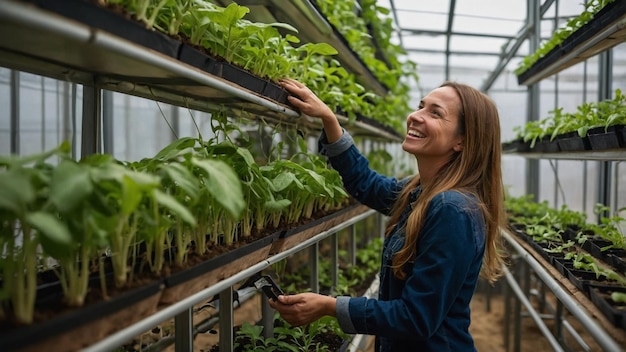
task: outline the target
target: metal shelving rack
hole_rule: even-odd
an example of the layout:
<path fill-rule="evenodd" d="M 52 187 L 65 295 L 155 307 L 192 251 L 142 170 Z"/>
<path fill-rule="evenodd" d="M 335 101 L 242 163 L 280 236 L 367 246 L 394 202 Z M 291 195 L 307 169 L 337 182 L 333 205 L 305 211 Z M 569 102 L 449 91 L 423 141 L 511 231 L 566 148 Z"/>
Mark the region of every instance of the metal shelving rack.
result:
<path fill-rule="evenodd" d="M 513 317 L 514 323 L 512 341 L 507 334 L 510 330 L 508 318 L 505 322 L 505 349 L 509 347 L 512 342 L 514 351 L 520 351 L 522 306 L 526 309 L 528 317 L 532 318 L 555 351 L 565 351 L 572 350 L 569 346 L 565 345 L 564 332 L 568 332 L 584 351 L 591 351 L 576 331 L 572 328 L 564 314 L 564 308 L 571 314 L 605 351 L 617 352 L 624 351 L 626 344 L 626 333 L 620 329 L 612 326 L 595 307 L 590 300 L 575 289 L 567 290 L 568 279 L 562 276 L 537 254 L 533 254 L 534 250 L 524 245 L 508 232 L 504 231 L 503 236 L 511 255 L 515 259 L 512 266 L 517 271 L 515 275 L 505 268 L 505 277 L 507 285 L 505 293 L 505 317 Z M 615 150 L 550 153 L 509 153 L 531 159 L 577 160 L 582 161 L 589 160 L 609 162 L 626 160 L 626 149 L 616 149 Z M 546 307 L 546 288 L 556 297 L 556 307 L 551 307 L 550 313 L 544 314 L 545 310 L 533 308 L 531 302 L 534 297 L 538 300 L 540 307 Z M 545 324 L 544 319 L 550 319 L 555 321 L 555 328 L 552 332 Z M 511 293 L 517 300 L 512 307 L 507 300 Z M 535 279 L 534 287 L 531 278 Z"/>
<path fill-rule="evenodd" d="M 542 80 L 558 73 L 575 64 L 582 62 L 623 42 L 626 40 L 626 3 L 620 0 L 615 0 L 615 5 L 607 15 L 616 15 L 614 21 L 603 21 L 602 16 L 597 16 L 589 22 L 592 28 L 583 27 L 576 33 L 571 35 L 574 39 L 565 52 L 553 58 L 549 57 L 553 52 L 556 53 L 562 50 L 561 46 L 557 46 L 549 53 L 544 54 L 546 58 L 545 62 L 539 62 L 534 66 L 529 68 L 529 72 L 535 70 L 533 73 L 518 83 L 529 86 Z M 583 35 L 576 36 L 580 30 Z"/>
<path fill-rule="evenodd" d="M 584 351 L 590 349 L 566 320 L 564 310 L 568 311 L 596 341 L 603 350 L 612 352 L 623 351 L 626 344 L 626 334 L 620 329 L 612 326 L 582 293 L 567 289 L 567 279 L 563 277 L 538 255 L 533 255 L 534 250 L 525 246 L 505 230 L 502 234 L 514 260 L 513 269 L 517 272 L 513 273 L 505 268 L 506 287 L 505 296 L 505 349 L 509 350 L 511 340 L 507 334 L 510 330 L 509 317 L 514 318 L 513 335 L 513 351 L 520 351 L 521 332 L 522 305 L 527 309 L 526 315 L 532 318 L 555 351 L 568 351 L 573 349 L 565 344 L 564 334 L 567 330 Z M 604 53 L 614 46 L 626 40 L 625 32 L 626 20 L 624 1 L 616 0 L 616 6 L 622 13 L 617 19 L 601 27 L 595 27 L 595 33 L 586 33 L 584 39 L 571 44 L 573 49 L 558 58 L 542 63 L 544 67 L 518 83 L 529 86 L 528 112 L 531 118 L 537 115 L 539 100 L 538 82 L 558 73 L 574 64 L 582 62 L 599 53 Z M 613 149 L 602 151 L 561 152 L 549 153 L 507 153 L 507 155 L 519 155 L 535 163 L 540 159 L 563 160 L 590 160 L 603 162 L 601 182 L 606 183 L 600 193 L 600 201 L 608 201 L 608 184 L 610 180 L 610 161 L 626 161 L 626 149 Z M 601 69 L 608 77 L 600 80 L 600 99 L 604 99 L 608 93 L 608 82 L 610 75 L 607 67 L 611 60 L 605 58 L 600 65 Z M 529 1 L 530 15 L 534 20 L 535 33 L 538 33 L 538 23 L 540 8 L 537 2 Z M 547 315 L 543 309 L 547 304 L 546 297 L 547 289 L 556 298 L 556 304 Z M 537 194 L 538 188 L 537 180 L 531 181 L 527 183 L 527 192 Z M 538 177 L 538 169 L 532 163 L 527 178 Z M 552 332 L 545 324 L 545 319 L 554 319 L 555 328 Z M 540 309 L 535 309 L 531 303 L 532 298 L 538 298 Z M 508 296 L 511 292 L 516 300 L 512 308 L 509 303 Z M 531 49 L 539 44 L 531 38 Z M 594 20 L 600 20 L 598 15 Z"/>
<path fill-rule="evenodd" d="M 321 122 L 317 119 L 303 115 L 289 106 L 283 105 L 160 53 L 104 31 L 21 2 L 3 0 L 0 9 L 0 31 L 13 34 L 0 37 L 0 66 L 93 87 L 96 91 L 92 96 L 98 97 L 101 90 L 109 90 L 206 112 L 218 111 L 225 108 L 242 117 L 255 121 L 261 120 L 302 128 L 321 129 Z M 347 117 L 339 115 L 339 120 L 356 135 L 391 141 L 399 141 L 399 136 L 362 121 L 350 123 Z M 82 124 L 96 130 L 99 111 L 95 108 Z M 94 132 L 86 128 L 87 137 L 95 137 Z M 88 153 L 98 152 L 94 146 Z"/>
<path fill-rule="evenodd" d="M 525 246 L 507 231 L 502 231 L 507 247 L 511 249 L 510 254 L 515 259 L 512 267 L 513 273 L 505 268 L 505 278 L 507 285 L 505 293 L 505 317 L 513 317 L 515 325 L 513 331 L 513 345 L 514 351 L 520 351 L 522 304 L 526 310 L 527 316 L 533 319 L 539 329 L 547 339 L 554 351 L 569 351 L 571 347 L 564 345 L 564 332 L 568 332 L 585 351 L 591 350 L 571 326 L 568 321 L 564 310 L 568 311 L 596 341 L 603 351 L 619 352 L 623 350 L 626 345 L 626 337 L 622 330 L 612 326 L 582 293 L 574 289 L 567 289 L 568 280 L 559 273 L 548 263 L 531 249 Z M 556 298 L 556 307 L 552 307 L 546 315 L 546 309 L 540 309 L 547 306 L 546 293 L 547 288 Z M 508 333 L 511 329 L 508 318 L 505 322 L 505 347 L 507 351 L 511 341 Z M 545 323 L 545 319 L 554 321 L 555 328 L 552 332 Z M 530 301 L 535 297 L 540 301 L 539 308 L 535 308 Z M 508 298 L 511 294 L 518 300 L 511 306 Z M 533 285 L 531 277 L 536 280 Z"/>

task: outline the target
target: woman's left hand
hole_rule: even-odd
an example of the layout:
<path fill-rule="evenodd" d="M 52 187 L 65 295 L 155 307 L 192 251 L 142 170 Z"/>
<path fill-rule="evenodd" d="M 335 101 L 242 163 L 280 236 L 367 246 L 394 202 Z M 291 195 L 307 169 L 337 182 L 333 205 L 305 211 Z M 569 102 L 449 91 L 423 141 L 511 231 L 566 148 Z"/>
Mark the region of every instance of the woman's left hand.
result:
<path fill-rule="evenodd" d="M 269 299 L 269 303 L 272 308 L 277 310 L 286 321 L 293 326 L 301 326 L 315 321 L 326 315 L 335 316 L 336 303 L 336 299 L 332 297 L 313 293 L 303 293 L 294 295 L 283 295 L 279 296 L 277 301 Z"/>

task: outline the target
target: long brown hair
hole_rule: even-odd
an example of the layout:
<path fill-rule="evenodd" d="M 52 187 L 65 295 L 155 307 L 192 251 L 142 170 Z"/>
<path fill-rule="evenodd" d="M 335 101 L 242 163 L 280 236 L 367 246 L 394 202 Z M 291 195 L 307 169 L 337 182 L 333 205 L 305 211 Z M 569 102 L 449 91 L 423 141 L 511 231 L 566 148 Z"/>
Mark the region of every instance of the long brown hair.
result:
<path fill-rule="evenodd" d="M 499 116 L 496 106 L 490 98 L 476 89 L 464 84 L 453 82 L 444 82 L 440 87 L 453 87 L 460 98 L 461 104 L 459 108 L 458 133 L 464 135 L 462 151 L 455 153 L 451 159 L 438 173 L 431 184 L 423 188 L 420 198 L 408 218 L 406 226 L 406 239 L 404 245 L 393 257 L 393 267 L 394 275 L 401 280 L 407 278 L 403 267 L 415 258 L 417 240 L 423 224 L 428 206 L 433 197 L 442 192 L 453 189 L 463 193 L 475 195 L 479 201 L 486 225 L 486 245 L 481 276 L 494 283 L 502 274 L 503 254 L 500 249 L 501 245 L 500 231 L 506 221 L 503 207 L 504 195 L 501 172 L 501 145 Z M 386 230 L 386 236 L 391 235 L 403 210 L 408 206 L 410 192 L 419 185 L 419 174 L 405 186 L 393 208 Z"/>

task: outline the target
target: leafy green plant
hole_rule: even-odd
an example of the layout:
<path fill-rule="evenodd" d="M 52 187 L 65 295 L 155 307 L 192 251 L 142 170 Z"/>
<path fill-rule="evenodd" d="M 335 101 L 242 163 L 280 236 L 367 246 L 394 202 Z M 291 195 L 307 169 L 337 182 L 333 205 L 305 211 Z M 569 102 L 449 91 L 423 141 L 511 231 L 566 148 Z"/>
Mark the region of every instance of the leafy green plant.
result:
<path fill-rule="evenodd" d="M 562 234 L 564 230 L 557 229 L 553 226 L 549 214 L 545 214 L 547 215 L 541 218 L 536 222 L 527 222 L 525 225 L 525 233 L 532 238 L 534 242 L 545 244 L 549 248 L 563 244 Z"/>
<path fill-rule="evenodd" d="M 68 158 L 70 149 L 68 143 L 63 143 L 57 148 L 45 153 L 25 157 L 9 156 L 0 157 L 0 225 L 0 249 L 4 255 L 0 256 L 3 282 L 0 298 L 11 301 L 12 315 L 18 323 L 30 324 L 33 320 L 37 281 L 38 248 L 41 244 L 44 248 L 68 246 L 72 243 L 71 235 L 65 224 L 48 211 L 52 204 L 47 200 L 53 167 L 48 161 L 52 157 Z"/>
<path fill-rule="evenodd" d="M 583 228 L 581 232 L 587 231 L 592 233 L 596 236 L 610 242 L 610 245 L 600 248 L 604 251 L 612 248 L 617 249 L 626 249 L 626 236 L 620 231 L 620 227 L 626 220 L 622 217 L 618 215 L 620 211 L 626 210 L 626 208 L 622 208 L 612 216 L 600 216 L 600 224 L 586 224 Z M 601 204 L 596 204 L 594 211 L 597 214 L 607 214 L 610 212 L 610 208 Z"/>
<path fill-rule="evenodd" d="M 527 71 L 531 67 L 539 60 L 559 45 L 572 34 L 574 33 L 587 23 L 603 8 L 615 0 L 596 0 L 583 3 L 584 9 L 579 15 L 568 20 L 565 25 L 557 29 L 554 33 L 552 38 L 542 43 L 537 51 L 525 57 L 518 67 L 514 71 L 516 75 L 520 75 Z"/>
<path fill-rule="evenodd" d="M 276 313 L 275 318 L 274 337 L 266 338 L 262 335 L 263 327 L 258 325 L 253 325 L 248 322 L 244 322 L 238 331 L 234 344 L 236 350 L 242 349 L 248 351 L 291 351 L 296 352 L 319 351 L 331 351 L 329 347 L 318 341 L 320 337 L 324 336 L 335 335 L 342 339 L 346 339 L 348 335 L 344 333 L 340 328 L 336 318 L 327 316 L 303 327 L 292 327 Z"/>
<path fill-rule="evenodd" d="M 576 269 L 583 270 L 595 273 L 596 278 L 604 277 L 609 280 L 615 281 L 621 285 L 626 287 L 626 279 L 618 274 L 612 270 L 598 265 L 595 260 L 592 256 L 586 253 L 577 252 L 573 251 L 566 254 L 564 258 L 567 260 L 573 260 L 573 267 Z"/>
<path fill-rule="evenodd" d="M 355 75 L 346 71 L 334 57 L 338 52 L 327 43 L 311 43 L 301 44 L 294 27 L 285 23 L 257 23 L 244 19 L 250 8 L 232 3 L 226 7 L 221 7 L 207 1 L 198 0 L 178 2 L 165 0 L 156 2 L 149 1 L 107 0 L 108 3 L 119 5 L 131 15 L 140 19 L 147 27 L 157 29 L 172 36 L 187 38 L 191 44 L 205 49 L 217 58 L 249 70 L 258 76 L 274 80 L 284 77 L 291 77 L 303 82 L 334 110 L 346 115 L 353 123 L 357 115 L 367 116 L 401 133 L 404 129 L 404 118 L 411 110 L 408 104 L 410 97 L 409 81 L 417 78 L 415 63 L 399 60 L 401 49 L 391 44 L 385 45 L 385 52 L 394 54 L 387 60 L 392 66 L 388 67 L 369 53 L 362 55 L 377 75 L 392 90 L 383 97 L 368 91 L 358 82 Z M 382 31 L 380 38 L 388 38 L 392 32 L 391 21 L 375 21 L 375 14 L 383 14 L 387 11 L 369 1 L 363 14 L 376 23 L 375 27 Z M 359 31 L 361 19 L 352 32 L 355 38 L 366 32 Z M 369 41 L 356 45 L 363 50 L 371 51 L 371 45 L 366 45 Z M 292 33 L 282 36 L 278 29 Z"/>
<path fill-rule="evenodd" d="M 526 142 L 531 141 L 531 148 L 535 146 L 536 141 L 546 136 L 553 140 L 558 136 L 570 132 L 577 132 L 580 137 L 584 137 L 588 135 L 588 130 L 595 127 L 604 127 L 605 131 L 611 126 L 619 124 L 626 124 L 626 98 L 619 88 L 615 90 L 613 99 L 607 99 L 597 102 L 585 102 L 578 106 L 575 112 L 571 113 L 563 112 L 563 107 L 551 110 L 549 116 L 537 121 L 529 121 L 523 126 L 516 126 L 512 129 L 516 132 L 516 138 Z"/>
<path fill-rule="evenodd" d="M 200 184 L 195 176 L 191 173 L 190 168 L 179 159 L 188 149 L 195 145 L 196 141 L 188 137 L 175 141 L 161 150 L 154 158 L 143 160 L 137 163 L 128 163 L 129 167 L 142 170 L 157 175 L 160 180 L 162 186 L 145 199 L 145 213 L 138 231 L 138 239 L 145 243 L 146 251 L 145 257 L 152 272 L 159 273 L 163 267 L 165 250 L 172 246 L 172 239 L 169 235 L 177 219 L 183 219 L 190 225 L 197 223 L 197 229 L 202 228 L 204 218 L 195 216 L 184 204 L 188 205 L 197 202 L 200 194 Z M 198 242 L 197 251 L 202 254 L 202 243 Z"/>

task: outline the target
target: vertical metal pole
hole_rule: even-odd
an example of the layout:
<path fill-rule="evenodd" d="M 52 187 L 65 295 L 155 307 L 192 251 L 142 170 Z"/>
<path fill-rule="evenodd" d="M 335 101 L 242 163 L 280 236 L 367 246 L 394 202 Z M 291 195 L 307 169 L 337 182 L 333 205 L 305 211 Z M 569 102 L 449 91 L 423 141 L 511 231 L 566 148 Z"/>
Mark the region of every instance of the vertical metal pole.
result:
<path fill-rule="evenodd" d="M 319 293 L 319 263 L 318 259 L 319 247 L 319 241 L 309 247 L 309 258 L 310 276 L 309 281 L 310 279 L 310 285 L 312 292 Z"/>
<path fill-rule="evenodd" d="M 60 113 L 62 120 L 62 125 L 60 133 L 62 140 L 71 142 L 73 151 L 75 150 L 74 141 L 75 136 L 74 121 L 75 116 L 73 106 L 75 95 L 71 95 L 71 90 L 72 84 L 66 81 L 58 81 L 57 87 L 61 92 L 60 102 L 61 108 Z M 74 152 L 71 157 L 75 157 Z"/>
<path fill-rule="evenodd" d="M 175 135 L 172 136 L 172 142 L 181 135 L 180 130 L 180 115 L 179 108 L 176 106 L 172 106 L 171 113 L 171 122 L 172 128 L 174 131 Z M 263 140 L 261 135 L 259 140 Z"/>
<path fill-rule="evenodd" d="M 104 153 L 111 154 L 111 156 L 114 152 L 114 128 L 113 113 L 114 109 L 113 98 L 113 92 L 104 90 L 102 92 L 102 129 L 103 147 Z"/>
<path fill-rule="evenodd" d="M 331 291 L 333 291 L 337 288 L 338 284 L 338 271 L 339 267 L 338 262 L 338 238 L 337 233 L 330 236 L 331 246 L 330 250 L 331 260 L 331 272 L 332 286 Z"/>
<path fill-rule="evenodd" d="M 78 159 L 77 144 L 77 106 L 78 95 L 77 84 L 71 83 L 71 101 L 68 96 L 68 104 L 72 103 L 71 104 L 71 122 L 70 120 L 71 126 L 71 154 L 73 159 Z"/>
<path fill-rule="evenodd" d="M 528 21 L 534 26 L 529 37 L 529 52 L 535 52 L 539 47 L 541 31 L 540 30 L 540 4 L 538 0 L 528 0 L 527 4 L 528 12 Z M 539 159 L 526 158 L 527 165 L 526 186 L 526 193 L 533 195 L 535 200 L 539 200 Z M 528 87 L 527 112 L 527 121 L 533 121 L 538 119 L 539 113 L 539 93 L 540 95 L 539 83 L 534 83 Z"/>
<path fill-rule="evenodd" d="M 612 68 L 613 60 L 612 49 L 599 54 L 599 74 L 598 101 L 610 99 L 612 95 Z M 598 200 L 597 202 L 606 206 L 610 206 L 611 192 L 610 193 L 611 179 L 611 169 L 612 163 L 609 161 L 600 162 L 598 189 Z M 598 215 L 598 223 L 601 217 L 605 216 L 609 216 L 609 214 L 602 213 Z"/>
<path fill-rule="evenodd" d="M 554 314 L 554 330 L 555 336 L 562 346 L 566 346 L 564 337 L 563 332 L 563 318 L 564 308 L 562 302 L 558 299 L 556 303 L 556 308 Z"/>
<path fill-rule="evenodd" d="M 349 233 L 348 248 L 349 262 L 352 266 L 356 265 L 356 251 L 355 224 L 350 225 L 347 229 Z"/>
<path fill-rule="evenodd" d="M 234 348 L 234 342 L 233 327 L 234 323 L 233 304 L 233 290 L 231 285 L 227 288 L 219 293 L 219 300 L 220 304 L 219 315 L 219 346 L 221 352 L 232 352 Z M 194 351 L 192 349 L 188 351 Z"/>
<path fill-rule="evenodd" d="M 510 294 L 511 290 L 510 290 L 508 282 L 505 282 L 503 291 L 504 309 L 504 324 L 503 339 L 504 343 L 505 351 L 509 352 L 510 342 L 510 323 L 511 311 Z"/>
<path fill-rule="evenodd" d="M 583 184 L 583 192 L 582 199 L 583 205 L 582 210 L 586 215 L 587 209 L 587 192 L 588 184 L 587 186 L 588 179 L 588 175 L 589 169 L 588 171 L 589 164 L 586 159 L 583 162 L 583 176 L 582 180 Z M 588 62 L 584 60 L 583 67 L 583 102 L 587 102 L 587 76 Z"/>
<path fill-rule="evenodd" d="M 560 186 L 559 173 L 559 159 L 553 160 L 554 164 L 554 179 L 555 181 L 553 193 L 553 203 L 555 208 L 559 208 L 558 196 L 559 192 L 558 191 Z M 559 108 L 559 74 L 557 73 L 554 77 L 554 109 Z M 554 5 L 555 7 L 554 28 L 555 30 L 560 27 L 558 22 L 559 20 L 559 1 L 557 0 Z M 565 202 L 565 199 L 562 200 Z"/>
<path fill-rule="evenodd" d="M 521 348 L 520 349 L 521 341 L 521 302 L 518 297 L 514 297 L 513 317 L 514 315 L 514 327 L 513 350 L 516 352 L 520 352 Z"/>
<path fill-rule="evenodd" d="M 40 114 L 41 122 L 40 126 L 41 132 L 41 141 L 40 139 L 41 151 L 47 150 L 46 149 L 46 100 L 45 77 L 41 76 L 40 79 L 41 104 L 41 110 Z M 58 121 L 60 115 L 58 109 L 58 103 L 57 105 L 57 112 L 56 117 Z M 57 95 L 58 93 L 58 82 L 57 84 Z"/>
<path fill-rule="evenodd" d="M 189 308 L 179 314 L 175 316 L 175 348 L 176 352 L 184 352 L 193 351 L 193 334 L 192 311 L 193 307 L 189 307 Z"/>
<path fill-rule="evenodd" d="M 11 90 L 10 97 L 11 104 L 10 139 L 10 150 L 11 154 L 19 155 L 20 151 L 20 117 L 19 119 L 20 111 L 19 107 L 20 101 L 20 75 L 19 71 L 11 70 L 10 79 Z"/>
<path fill-rule="evenodd" d="M 614 165 L 614 172 L 613 176 L 614 186 L 614 191 L 612 192 L 615 196 L 613 200 L 613 204 L 611 209 L 616 212 L 619 208 L 620 210 L 620 205 L 619 200 L 617 196 L 619 193 L 619 188 L 620 190 L 619 183 L 620 185 L 619 178 L 619 174 L 620 176 L 619 170 L 622 165 L 623 167 L 623 162 L 621 161 L 617 161 Z"/>
<path fill-rule="evenodd" d="M 100 141 L 101 105 L 101 89 L 90 86 L 83 86 L 83 111 L 82 124 L 81 147 L 81 158 L 100 152 L 101 145 Z"/>

